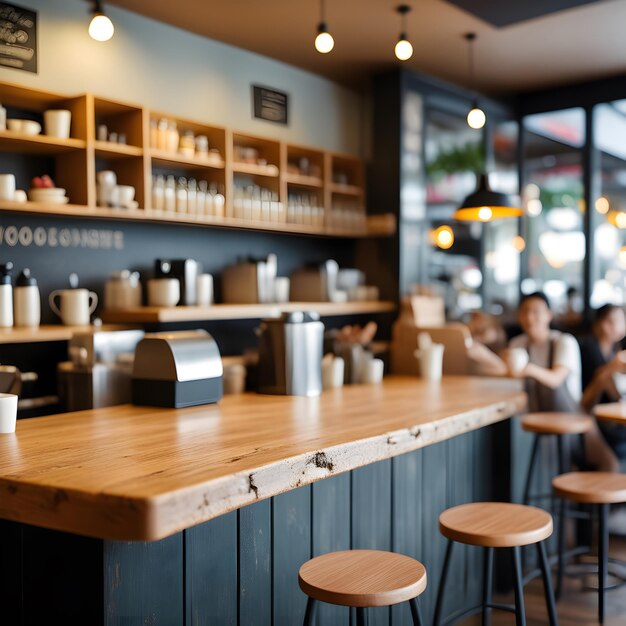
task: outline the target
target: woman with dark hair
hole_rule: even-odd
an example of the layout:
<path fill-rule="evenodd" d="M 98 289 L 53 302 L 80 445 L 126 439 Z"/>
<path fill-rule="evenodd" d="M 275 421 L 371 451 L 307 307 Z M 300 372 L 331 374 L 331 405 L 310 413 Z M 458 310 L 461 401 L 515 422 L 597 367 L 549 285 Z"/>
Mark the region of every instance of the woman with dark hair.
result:
<path fill-rule="evenodd" d="M 506 375 L 524 380 L 527 393 L 530 412 L 549 412 L 582 413 L 581 400 L 582 393 L 581 380 L 581 355 L 578 343 L 572 335 L 552 329 L 551 324 L 553 317 L 547 297 L 540 291 L 522 297 L 518 309 L 518 321 L 524 333 L 509 341 L 509 350 L 522 349 L 528 353 L 528 361 L 524 368 L 513 369 L 508 366 L 506 361 L 493 354 L 489 359 L 480 359 L 487 374 Z M 596 427 L 585 435 L 585 459 L 588 464 L 602 471 L 619 471 L 619 463 Z"/>
<path fill-rule="evenodd" d="M 592 334 L 580 340 L 582 360 L 582 382 L 583 388 L 582 407 L 590 413 L 597 403 L 618 401 L 622 397 L 615 380 L 621 375 L 626 374 L 626 351 L 622 350 L 620 343 L 626 335 L 626 317 L 622 308 L 615 305 L 607 304 L 597 310 L 592 328 Z M 599 426 L 608 444 L 620 459 L 626 459 L 626 427 L 600 422 Z"/>

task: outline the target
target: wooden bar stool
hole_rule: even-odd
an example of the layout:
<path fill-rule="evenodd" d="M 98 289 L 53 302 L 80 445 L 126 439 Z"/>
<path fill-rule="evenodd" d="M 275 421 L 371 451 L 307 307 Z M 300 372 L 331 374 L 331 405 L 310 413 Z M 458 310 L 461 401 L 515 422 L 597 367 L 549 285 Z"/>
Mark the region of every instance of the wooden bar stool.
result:
<path fill-rule="evenodd" d="M 545 597 L 551 626 L 557 626 L 556 610 L 544 540 L 551 536 L 553 529 L 552 516 L 540 508 L 517 504 L 484 502 L 464 504 L 444 511 L 439 518 L 439 530 L 448 540 L 435 609 L 434 626 L 440 626 L 445 585 L 451 558 L 454 542 L 484 547 L 483 593 L 481 606 L 465 610 L 445 621 L 446 624 L 482 611 L 483 626 L 490 624 L 491 608 L 515 612 L 517 626 L 525 626 L 526 622 L 524 606 L 521 560 L 521 546 L 536 544 L 543 581 Z M 515 605 L 493 604 L 492 599 L 493 577 L 493 554 L 495 548 L 510 548 L 514 575 Z"/>
<path fill-rule="evenodd" d="M 562 474 L 570 470 L 570 462 L 566 447 L 566 436 L 571 435 L 581 435 L 581 445 L 583 450 L 582 436 L 593 427 L 593 419 L 588 416 L 571 413 L 547 412 L 528 413 L 522 418 L 521 423 L 522 429 L 535 434 L 525 485 L 523 497 L 523 504 L 529 504 L 531 500 L 541 499 L 542 496 L 530 496 L 530 490 L 541 439 L 550 436 L 556 436 L 557 440 L 558 468 L 558 474 Z"/>
<path fill-rule="evenodd" d="M 561 499 L 561 510 L 560 521 L 565 519 L 565 504 L 566 500 L 578 503 L 596 505 L 599 513 L 598 562 L 598 592 L 599 596 L 598 611 L 599 622 L 603 624 L 605 614 L 606 586 L 608 563 L 609 535 L 608 530 L 608 516 L 610 504 L 626 503 L 626 475 L 622 474 L 606 472 L 571 472 L 559 476 L 553 479 L 552 483 L 555 494 Z M 564 526 L 561 521 L 559 533 L 558 587 L 561 588 L 564 569 Z"/>
<path fill-rule="evenodd" d="M 408 556 L 385 551 L 369 550 L 349 550 L 329 553 L 313 558 L 302 565 L 299 572 L 299 586 L 308 597 L 304 626 L 313 626 L 316 602 L 320 601 L 338 605 L 357 608 L 357 626 L 367 625 L 367 616 L 366 607 L 388 606 L 409 601 L 414 626 L 423 625 L 417 598 L 425 590 L 427 582 L 426 570 L 420 562 Z"/>

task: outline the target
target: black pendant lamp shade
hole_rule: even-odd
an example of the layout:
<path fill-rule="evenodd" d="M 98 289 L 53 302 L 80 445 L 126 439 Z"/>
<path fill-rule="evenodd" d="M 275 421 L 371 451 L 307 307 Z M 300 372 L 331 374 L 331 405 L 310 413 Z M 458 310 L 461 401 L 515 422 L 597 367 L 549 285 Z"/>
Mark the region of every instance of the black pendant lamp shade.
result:
<path fill-rule="evenodd" d="M 492 190 L 489 184 L 488 175 L 483 173 L 478 176 L 478 185 L 476 191 L 467 196 L 460 207 L 456 211 L 453 216 L 454 219 L 462 221 L 470 221 L 487 222 L 497 219 L 522 216 L 523 212 L 522 208 L 518 206 L 509 195 Z"/>

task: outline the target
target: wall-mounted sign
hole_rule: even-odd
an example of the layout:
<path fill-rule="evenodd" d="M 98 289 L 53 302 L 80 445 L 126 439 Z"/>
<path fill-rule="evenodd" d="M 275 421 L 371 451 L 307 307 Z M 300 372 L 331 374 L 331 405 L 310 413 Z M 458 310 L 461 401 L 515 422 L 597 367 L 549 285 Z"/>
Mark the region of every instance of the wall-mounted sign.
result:
<path fill-rule="evenodd" d="M 38 71 L 37 60 L 37 12 L 10 3 L 0 2 L 0 66 L 13 68 L 34 73 Z"/>
<path fill-rule="evenodd" d="M 254 117 L 264 120 L 287 125 L 288 121 L 288 94 L 272 89 L 260 86 L 253 85 L 253 107 Z"/>
<path fill-rule="evenodd" d="M 24 247 L 73 248 L 112 250 L 124 250 L 124 232 L 104 229 L 94 229 L 62 227 L 37 227 L 10 225 L 0 225 L 0 249 L 7 247 Z"/>

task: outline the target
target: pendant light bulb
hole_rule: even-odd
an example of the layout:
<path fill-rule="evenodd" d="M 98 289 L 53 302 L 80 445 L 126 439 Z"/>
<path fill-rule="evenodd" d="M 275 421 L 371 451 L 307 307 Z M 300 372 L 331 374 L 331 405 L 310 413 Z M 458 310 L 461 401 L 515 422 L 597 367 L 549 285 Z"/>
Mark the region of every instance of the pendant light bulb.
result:
<path fill-rule="evenodd" d="M 329 32 L 325 17 L 325 0 L 320 0 L 320 21 L 318 25 L 317 32 L 318 33 L 315 39 L 315 48 L 319 53 L 324 54 L 331 52 L 334 47 L 334 40 L 332 36 Z"/>
<path fill-rule="evenodd" d="M 334 40 L 331 34 L 328 32 L 326 24 L 322 22 L 318 28 L 318 34 L 315 40 L 315 47 L 318 52 L 324 54 L 331 52 L 334 47 Z"/>
<path fill-rule="evenodd" d="M 468 113 L 467 118 L 467 123 L 470 128 L 475 129 L 481 129 L 485 126 L 486 120 L 486 116 L 483 110 L 479 108 L 475 103 L 472 108 Z"/>
<path fill-rule="evenodd" d="M 110 40 L 114 33 L 114 25 L 108 16 L 103 12 L 100 0 L 96 0 L 93 12 L 93 16 L 89 25 L 88 31 L 91 38 L 97 41 L 102 42 Z"/>
<path fill-rule="evenodd" d="M 467 123 L 470 128 L 475 129 L 481 129 L 485 126 L 486 120 L 486 114 L 478 105 L 476 99 L 473 103 L 471 108 L 467 115 Z M 464 35 L 464 37 L 468 43 L 468 53 L 469 77 L 472 91 L 474 90 L 475 80 L 474 53 L 474 43 L 477 37 L 475 33 L 471 32 Z"/>
<path fill-rule="evenodd" d="M 395 55 L 400 61 L 405 61 L 411 58 L 413 54 L 413 47 L 408 38 L 406 32 L 406 15 L 411 11 L 411 7 L 407 5 L 401 5 L 396 8 L 396 12 L 401 16 L 402 31 L 395 46 Z"/>
<path fill-rule="evenodd" d="M 406 39 L 406 35 L 403 33 L 396 44 L 395 49 L 395 54 L 398 59 L 402 61 L 407 60 L 412 57 L 413 53 L 413 47 L 411 43 Z"/>

